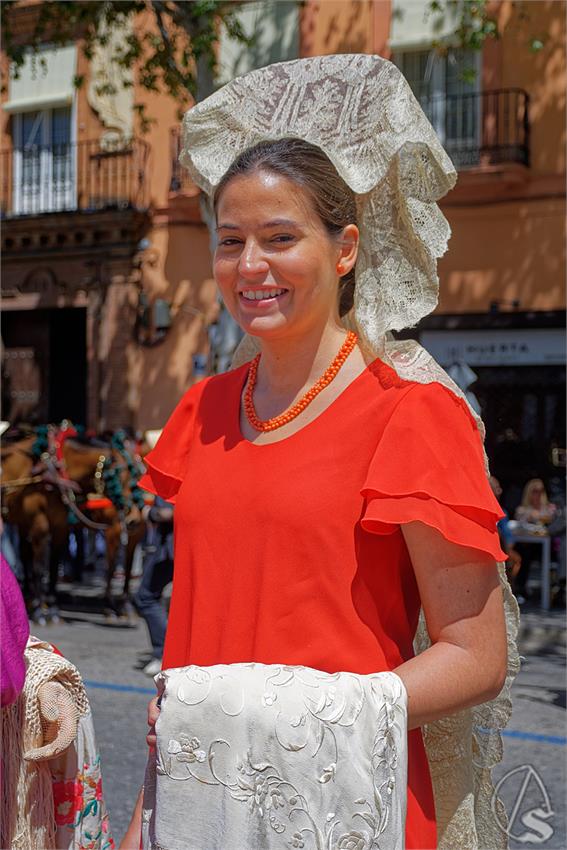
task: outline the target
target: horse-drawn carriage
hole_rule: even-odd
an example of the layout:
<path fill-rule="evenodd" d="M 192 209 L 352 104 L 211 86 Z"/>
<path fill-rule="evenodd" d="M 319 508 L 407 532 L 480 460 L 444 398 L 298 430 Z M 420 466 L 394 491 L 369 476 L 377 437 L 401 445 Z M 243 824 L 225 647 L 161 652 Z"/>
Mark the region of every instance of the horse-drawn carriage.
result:
<path fill-rule="evenodd" d="M 2 516 L 4 523 L 17 531 L 19 555 L 23 570 L 23 589 L 30 618 L 40 622 L 58 617 L 57 584 L 60 564 L 67 558 L 71 529 L 80 540 L 78 530 L 85 528 L 104 534 L 107 567 L 105 586 L 101 603 L 105 616 L 128 621 L 132 610 L 129 600 L 134 551 L 145 535 L 144 504 L 152 498 L 137 486 L 144 471 L 142 456 L 147 448 L 121 430 L 98 437 L 83 434 L 66 420 L 59 425 L 7 429 L 2 438 L 1 458 Z M 111 591 L 121 549 L 124 550 L 124 581 L 118 596 Z"/>

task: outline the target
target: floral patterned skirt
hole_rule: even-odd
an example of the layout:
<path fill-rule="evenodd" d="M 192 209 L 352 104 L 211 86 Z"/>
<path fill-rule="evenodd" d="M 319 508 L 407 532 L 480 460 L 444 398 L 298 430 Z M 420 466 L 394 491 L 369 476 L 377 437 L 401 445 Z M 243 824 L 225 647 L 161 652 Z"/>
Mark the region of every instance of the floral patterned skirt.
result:
<path fill-rule="evenodd" d="M 161 694 L 161 710 L 156 729 L 158 746 L 147 767 L 144 797 L 143 826 L 143 850 L 286 850 L 293 847 L 308 850 L 363 850 L 379 846 L 383 850 L 404 850 L 407 786 L 407 693 L 401 679 L 393 671 L 366 675 L 347 673 L 331 674 L 304 667 L 252 663 L 168 669 L 155 677 Z"/>
<path fill-rule="evenodd" d="M 96 746 L 92 716 L 88 715 L 80 719 L 75 746 L 70 747 L 63 755 L 50 761 L 49 766 L 52 778 L 52 782 L 56 829 L 56 847 L 60 850 L 114 850 L 115 844 L 110 831 L 108 815 L 103 797 L 100 758 Z"/>

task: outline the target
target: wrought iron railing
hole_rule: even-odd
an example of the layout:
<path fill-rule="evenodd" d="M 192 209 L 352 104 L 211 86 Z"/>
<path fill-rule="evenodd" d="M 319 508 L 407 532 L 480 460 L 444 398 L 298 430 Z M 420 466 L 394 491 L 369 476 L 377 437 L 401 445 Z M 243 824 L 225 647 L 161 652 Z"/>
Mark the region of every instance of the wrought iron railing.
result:
<path fill-rule="evenodd" d="M 77 210 L 89 212 L 111 209 L 146 209 L 149 201 L 149 187 L 146 173 L 149 145 L 141 140 L 109 144 L 91 140 L 47 146 L 32 146 L 1 151 L 1 211 L 4 218 Z"/>
<path fill-rule="evenodd" d="M 529 96 L 523 89 L 511 88 L 455 95 L 437 96 L 421 99 L 421 103 L 428 117 L 441 139 L 446 150 L 458 169 L 505 163 L 516 163 L 528 166 L 530 161 L 529 138 Z"/>
<path fill-rule="evenodd" d="M 459 170 L 486 165 L 513 163 L 530 166 L 529 130 L 529 94 L 520 88 L 510 88 L 454 95 L 443 95 L 420 99 L 421 104 L 455 165 Z M 179 192 L 193 184 L 187 172 L 178 162 L 181 145 L 179 128 L 172 128 L 170 138 L 171 164 L 170 192 Z"/>

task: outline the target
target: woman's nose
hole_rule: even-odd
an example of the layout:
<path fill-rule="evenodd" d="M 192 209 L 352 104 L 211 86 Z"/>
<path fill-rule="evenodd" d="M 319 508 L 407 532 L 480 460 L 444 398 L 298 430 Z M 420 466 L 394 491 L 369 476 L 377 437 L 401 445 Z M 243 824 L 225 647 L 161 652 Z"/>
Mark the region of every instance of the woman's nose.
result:
<path fill-rule="evenodd" d="M 264 258 L 260 246 L 254 242 L 247 242 L 241 255 L 239 265 L 240 273 L 244 276 L 256 276 L 265 274 L 269 268 L 268 264 Z"/>

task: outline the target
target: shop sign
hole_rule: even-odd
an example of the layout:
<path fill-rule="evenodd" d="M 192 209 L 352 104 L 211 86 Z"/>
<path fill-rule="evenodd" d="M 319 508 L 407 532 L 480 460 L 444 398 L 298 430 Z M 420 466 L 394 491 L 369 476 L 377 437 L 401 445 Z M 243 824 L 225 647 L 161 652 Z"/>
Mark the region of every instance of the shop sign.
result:
<path fill-rule="evenodd" d="M 523 330 L 519 329 L 505 330 L 454 330 L 425 331 L 421 333 L 419 341 L 442 366 L 449 366 L 454 363 L 464 362 L 470 366 L 539 365 L 564 364 L 566 357 L 566 340 L 565 331 L 560 328 Z"/>

